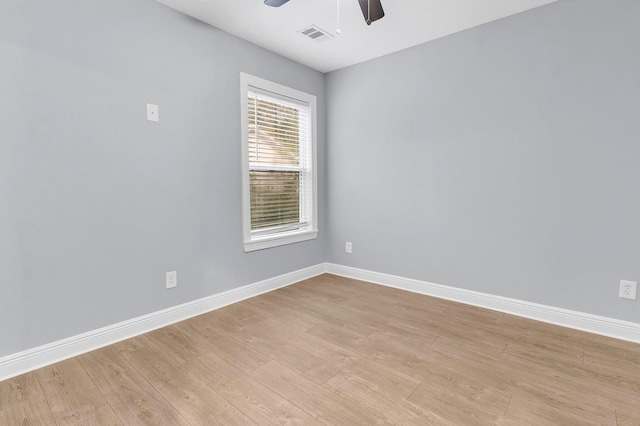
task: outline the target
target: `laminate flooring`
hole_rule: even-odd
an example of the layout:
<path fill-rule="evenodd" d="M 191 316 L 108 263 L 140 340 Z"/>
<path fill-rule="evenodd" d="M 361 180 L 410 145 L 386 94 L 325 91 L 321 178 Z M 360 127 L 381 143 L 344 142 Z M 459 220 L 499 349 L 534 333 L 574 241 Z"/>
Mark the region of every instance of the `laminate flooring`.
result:
<path fill-rule="evenodd" d="M 23 375 L 0 383 L 0 425 L 262 425 L 283 424 L 320 425 L 640 425 L 640 345 L 529 320 L 506 314 L 330 275 L 322 275 Z"/>

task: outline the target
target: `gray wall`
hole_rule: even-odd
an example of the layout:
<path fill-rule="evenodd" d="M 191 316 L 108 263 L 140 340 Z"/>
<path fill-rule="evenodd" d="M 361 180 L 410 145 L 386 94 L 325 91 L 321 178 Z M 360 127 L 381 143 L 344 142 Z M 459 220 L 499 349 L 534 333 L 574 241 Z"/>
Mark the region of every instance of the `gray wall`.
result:
<path fill-rule="evenodd" d="M 325 129 L 324 75 L 180 14 L 151 0 L 2 0 L 0 7 L 0 352 L 2 356 L 325 261 L 325 239 L 247 254 L 243 252 L 241 218 L 241 172 L 239 75 L 242 71 L 318 95 L 319 115 L 320 204 L 324 207 Z M 160 104 L 160 124 L 146 122 L 146 103 Z M 178 288 L 169 291 L 164 288 L 165 271 L 178 270 Z M 326 221 L 321 207 L 320 228 L 323 232 Z"/>
<path fill-rule="evenodd" d="M 327 197 L 329 224 L 328 257 L 331 262 L 640 323 L 640 303 L 618 298 L 619 279 L 640 280 L 640 1 L 564 0 L 552 4 L 327 75 L 328 126 Z M 344 241 L 353 241 L 353 255 L 344 254 Z"/>

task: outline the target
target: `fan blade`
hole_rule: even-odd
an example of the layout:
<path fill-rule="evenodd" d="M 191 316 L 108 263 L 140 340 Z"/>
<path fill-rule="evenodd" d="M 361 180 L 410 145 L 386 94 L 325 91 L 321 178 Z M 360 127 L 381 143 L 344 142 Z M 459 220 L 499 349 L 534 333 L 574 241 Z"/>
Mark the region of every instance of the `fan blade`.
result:
<path fill-rule="evenodd" d="M 275 7 L 279 7 L 288 2 L 290 0 L 264 0 L 264 4 L 270 6 Z"/>
<path fill-rule="evenodd" d="M 369 26 L 373 22 L 380 19 L 385 16 L 380 0 L 358 0 L 366 22 Z"/>

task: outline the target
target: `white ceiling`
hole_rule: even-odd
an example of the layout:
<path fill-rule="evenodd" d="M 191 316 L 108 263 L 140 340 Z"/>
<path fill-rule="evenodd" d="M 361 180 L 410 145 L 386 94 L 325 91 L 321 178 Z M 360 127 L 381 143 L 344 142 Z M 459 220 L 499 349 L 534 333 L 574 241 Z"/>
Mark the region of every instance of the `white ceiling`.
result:
<path fill-rule="evenodd" d="M 386 17 L 367 26 L 357 0 L 293 0 L 278 8 L 263 5 L 263 0 L 156 0 L 166 5 L 197 19 L 322 72 L 328 72 L 413 46 L 469 28 L 556 1 L 552 0 L 381 0 Z M 333 38 L 315 41 L 301 35 L 298 31 L 312 24 L 332 34 Z M 336 34 L 338 3 L 340 7 L 340 34 Z"/>

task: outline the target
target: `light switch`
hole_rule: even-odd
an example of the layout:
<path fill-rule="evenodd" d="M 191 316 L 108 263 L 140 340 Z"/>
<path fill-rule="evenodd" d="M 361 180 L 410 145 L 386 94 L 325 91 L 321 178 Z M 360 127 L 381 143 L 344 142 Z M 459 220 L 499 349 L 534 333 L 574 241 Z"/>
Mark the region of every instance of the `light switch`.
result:
<path fill-rule="evenodd" d="M 147 104 L 147 119 L 148 121 L 159 122 L 159 112 L 158 105 L 152 104 Z"/>

